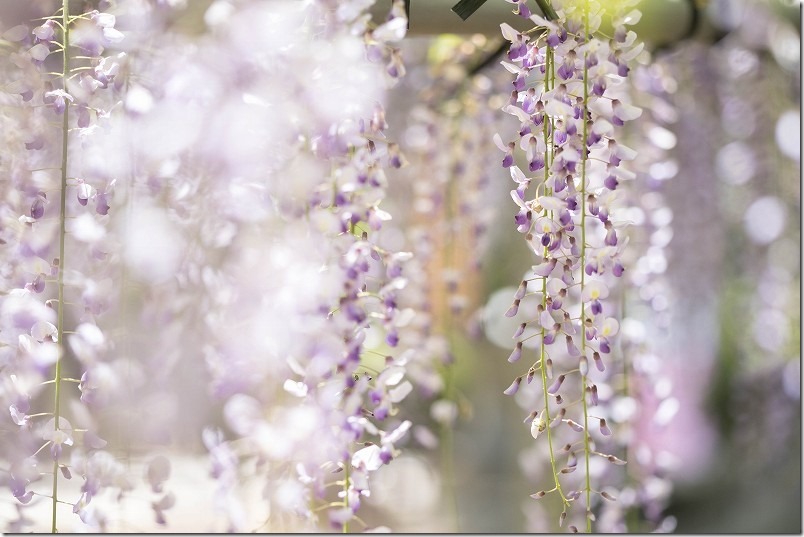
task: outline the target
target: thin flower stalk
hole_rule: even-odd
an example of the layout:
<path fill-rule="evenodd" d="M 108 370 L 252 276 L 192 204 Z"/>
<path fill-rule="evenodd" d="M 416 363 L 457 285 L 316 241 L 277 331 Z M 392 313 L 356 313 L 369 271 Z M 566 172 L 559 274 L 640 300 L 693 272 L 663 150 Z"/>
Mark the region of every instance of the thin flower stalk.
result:
<path fill-rule="evenodd" d="M 585 505 L 582 526 L 591 533 L 594 517 L 591 460 L 597 442 L 590 433 L 594 425 L 604 437 L 611 434 L 605 418 L 592 412 L 589 396 L 597 393 L 597 384 L 605 379 L 590 377 L 590 363 L 600 374 L 615 361 L 614 339 L 619 327 L 615 309 L 604 302 L 624 269 L 620 257 L 627 240 L 622 240 L 623 230 L 614 218 L 616 192 L 622 180 L 634 177 L 619 166 L 622 161 L 633 159 L 633 152 L 615 140 L 616 126 L 638 116 L 639 110 L 619 99 L 610 97 L 606 87 L 628 76 L 627 62 L 642 50 L 625 25 L 639 18 L 635 10 L 624 16 L 615 15 L 615 37 L 605 38 L 597 34 L 604 9 L 598 4 L 586 1 L 554 5 L 559 18 L 550 21 L 533 14 L 528 18 L 542 30 L 532 37 L 503 24 L 503 35 L 512 43 L 504 67 L 516 76 L 510 102 L 502 109 L 520 120 L 519 140 L 505 144 L 499 135 L 495 136 L 496 145 L 504 152 L 503 167 L 508 168 L 518 187 L 510 193 L 520 210 L 514 220 L 536 258 L 531 275 L 525 277 L 507 315 L 516 317 L 533 279 L 539 300 L 537 319 L 524 322 L 524 329 L 533 322 L 539 330 L 539 357 L 529 371 L 542 370 L 543 409 L 531 412 L 532 429 L 538 437 L 545 428 L 561 423 L 582 434 L 581 442 L 570 442 L 570 465 L 557 473 L 552 434 L 546 434 L 554 485 L 564 504 L 559 524 L 564 524 L 570 503 L 583 496 Z M 576 452 L 581 455 L 585 465 L 579 491 L 565 494 L 558 475 L 574 473 Z M 517 146 L 526 157 L 528 173 L 523 172 L 516 163 Z M 579 396 L 571 396 L 564 380 L 577 374 L 577 381 L 565 382 L 579 390 Z M 511 396 L 520 390 L 522 376 L 505 392 Z M 537 182 L 536 193 L 529 196 L 530 182 Z M 554 372 L 554 364 L 565 364 L 563 373 Z M 557 414 L 551 408 L 550 397 L 555 397 Z M 508 361 L 520 359 L 517 350 Z"/>
<path fill-rule="evenodd" d="M 70 101 L 65 101 L 62 122 L 62 145 L 59 225 L 59 254 L 58 289 L 57 338 L 60 348 L 60 355 L 55 364 L 54 383 L 54 428 L 57 435 L 61 422 L 61 406 L 62 358 L 65 354 L 64 335 L 64 283 L 65 261 L 66 213 L 68 189 L 67 180 L 68 176 L 69 118 Z M 66 83 L 70 70 L 70 27 L 69 0 L 63 0 L 61 11 L 63 32 L 62 53 L 62 58 L 63 67 L 61 76 L 63 88 L 66 92 Z M 59 462 L 57 456 L 53 462 L 52 489 L 51 533 L 57 533 L 57 513 Z"/>
<path fill-rule="evenodd" d="M 96 141 L 97 124 L 105 121 L 115 103 L 113 80 L 119 69 L 120 56 L 103 55 L 104 49 L 122 40 L 123 34 L 114 29 L 115 17 L 96 11 L 71 16 L 66 1 L 56 15 L 35 22 L 35 27 L 22 24 L 6 32 L 16 50 L 9 53 L 17 70 L 13 82 L 5 86 L 7 104 L 32 127 L 24 135 L 28 139 L 8 161 L 15 180 L 3 198 L 8 207 L 20 201 L 28 207 L 11 208 L 23 232 L 4 241 L 13 251 L 9 256 L 16 268 L 3 289 L 18 299 L 3 303 L 4 310 L 22 298 L 27 304 L 28 315 L 21 310 L 13 317 L 5 316 L 3 332 L 16 340 L 7 349 L 18 354 L 11 367 L 14 386 L 10 413 L 22 439 L 31 433 L 47 442 L 39 450 L 24 441 L 9 452 L 16 477 L 12 493 L 26 509 L 35 492 L 28 487 L 49 473 L 50 530 L 55 532 L 65 523 L 58 504 L 69 506 L 87 528 L 105 529 L 106 517 L 89 501 L 104 487 L 127 488 L 108 480 L 120 466 L 111 458 L 100 467 L 92 462 L 109 455 L 101 450 L 107 443 L 100 438 L 93 408 L 88 396 L 90 369 L 101 364 L 108 341 L 94 319 L 114 306 L 96 293 L 100 281 L 108 275 L 106 228 L 115 182 L 111 178 L 99 189 L 92 185 L 97 178 L 75 147 L 79 142 L 87 155 Z M 53 387 L 53 412 L 29 412 L 31 400 L 43 389 Z M 59 483 L 76 475 L 84 480 L 79 499 L 66 502 Z M 64 378 L 63 359 L 74 356 L 80 363 L 80 378 Z M 53 461 L 53 472 L 33 471 L 38 458 L 46 452 Z M 79 415 L 74 427 L 64 415 L 67 400 Z M 48 71 L 48 64 L 59 52 L 61 71 Z M 73 406 L 79 398 L 65 384 L 76 386 L 86 407 Z M 53 371 L 49 381 L 35 382 L 48 370 Z M 56 193 L 60 202 L 51 204 L 47 196 Z M 79 27 L 83 30 L 74 36 L 72 32 Z M 22 518 L 12 524 L 23 526 Z"/>

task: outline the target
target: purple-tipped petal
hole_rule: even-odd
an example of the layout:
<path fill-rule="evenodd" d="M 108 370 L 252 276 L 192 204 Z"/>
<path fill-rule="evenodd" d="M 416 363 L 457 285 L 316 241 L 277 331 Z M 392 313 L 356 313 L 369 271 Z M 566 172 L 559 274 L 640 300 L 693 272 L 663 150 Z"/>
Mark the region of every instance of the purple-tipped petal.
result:
<path fill-rule="evenodd" d="M 573 357 L 576 357 L 582 355 L 578 349 L 575 345 L 571 336 L 567 335 L 565 338 L 566 345 L 568 354 Z"/>
<path fill-rule="evenodd" d="M 551 386 L 547 390 L 549 394 L 554 395 L 557 393 L 560 388 L 566 377 L 563 373 L 556 378 L 556 379 Z"/>
<path fill-rule="evenodd" d="M 518 338 L 523 334 L 525 329 L 527 325 L 527 323 L 521 323 L 518 328 L 517 330 L 512 337 L 513 339 L 517 339 Z"/>
<path fill-rule="evenodd" d="M 609 428 L 605 419 L 601 418 L 600 421 L 600 432 L 605 436 L 611 436 L 612 432 L 610 428 Z"/>
<path fill-rule="evenodd" d="M 522 350 L 522 342 L 518 342 L 515 348 L 512 352 L 507 361 L 512 363 L 517 361 L 521 358 Z"/>
<path fill-rule="evenodd" d="M 583 426 L 574 421 L 570 419 L 569 419 L 567 420 L 566 421 L 567 425 L 571 427 L 574 430 L 578 432 L 582 432 L 584 430 Z"/>
<path fill-rule="evenodd" d="M 508 310 L 506 311 L 505 316 L 508 317 L 513 317 L 517 314 L 520 303 L 520 300 L 516 299 Z"/>
<path fill-rule="evenodd" d="M 602 372 L 605 370 L 605 367 L 599 353 L 594 351 L 593 356 L 593 360 L 597 369 Z"/>
<path fill-rule="evenodd" d="M 503 393 L 506 395 L 512 395 L 516 394 L 518 390 L 522 380 L 521 376 L 516 378 L 515 379 L 512 383 Z"/>

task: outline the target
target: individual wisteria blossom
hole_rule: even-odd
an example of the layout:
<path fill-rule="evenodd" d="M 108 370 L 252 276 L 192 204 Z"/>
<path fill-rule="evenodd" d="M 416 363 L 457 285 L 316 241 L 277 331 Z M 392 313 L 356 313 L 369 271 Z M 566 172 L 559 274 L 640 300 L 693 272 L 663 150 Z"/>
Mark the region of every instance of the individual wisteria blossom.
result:
<path fill-rule="evenodd" d="M 520 397 L 533 408 L 526 420 L 535 439 L 546 441 L 551 478 L 550 488 L 533 494 L 534 499 L 555 491 L 563 504 L 558 526 L 592 531 L 598 497 L 609 500 L 615 497 L 599 483 L 593 483 L 593 459 L 620 465 L 626 461 L 602 450 L 612 433 L 605 404 L 607 372 L 621 359 L 615 345 L 619 327 L 617 307 L 606 300 L 625 271 L 621 255 L 626 243 L 622 224 L 615 217 L 621 185 L 635 176 L 620 164 L 634 158 L 635 152 L 616 139 L 618 127 L 642 113 L 617 93 L 616 86 L 623 83 L 630 69 L 628 63 L 643 50 L 628 26 L 639 20 L 639 11 L 629 9 L 629 1 L 609 7 L 615 32 L 609 39 L 597 33 L 605 10 L 602 4 L 590 1 L 551 3 L 557 17 L 553 20 L 520 12 L 520 16 L 535 24 L 539 33 L 523 33 L 504 23 L 501 32 L 511 44 L 504 67 L 515 76 L 510 100 L 502 109 L 521 122 L 517 139 L 510 141 L 494 138 L 516 187 L 510 194 L 518 209 L 514 221 L 534 256 L 534 266 L 521 283 L 506 316 L 515 317 L 523 301 L 538 301 L 535 318 L 524 319 L 513 339 L 518 340 L 508 362 L 533 361 L 526 372 L 516 377 L 504 393 L 529 392 Z M 535 359 L 523 350 L 523 342 L 533 338 L 540 339 Z M 569 509 L 575 501 L 583 505 L 583 511 Z M 524 156 L 525 166 L 518 165 L 518 156 Z M 580 459 L 583 470 L 574 474 Z M 558 438 L 566 442 L 559 452 Z M 562 469 L 559 465 L 565 456 L 568 460 Z"/>

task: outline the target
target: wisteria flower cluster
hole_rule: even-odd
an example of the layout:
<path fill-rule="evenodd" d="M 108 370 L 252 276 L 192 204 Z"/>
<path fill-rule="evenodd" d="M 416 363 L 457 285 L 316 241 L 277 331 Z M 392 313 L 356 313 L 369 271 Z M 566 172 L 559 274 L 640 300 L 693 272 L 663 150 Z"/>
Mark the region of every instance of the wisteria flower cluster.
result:
<path fill-rule="evenodd" d="M 504 154 L 503 162 L 517 186 L 510 193 L 519 210 L 515 217 L 517 231 L 523 235 L 536 260 L 534 266 L 521 283 L 506 317 L 515 317 L 525 301 L 538 300 L 532 315 L 522 322 L 513 337 L 517 342 L 508 362 L 517 362 L 529 354 L 526 344 L 536 340 L 536 358 L 525 374 L 516 377 L 505 393 L 512 396 L 533 382 L 543 397 L 530 399 L 535 407 L 527 418 L 534 438 L 546 437 L 554 487 L 534 494 L 535 499 L 554 491 L 565 505 L 558 524 L 563 525 L 573 502 L 582 498 L 586 512 L 569 526 L 575 531 L 578 523 L 591 532 L 594 515 L 593 493 L 607 500 L 615 500 L 611 492 L 593 487 L 591 457 L 598 457 L 618 465 L 626 462 L 597 448 L 613 433 L 599 405 L 606 395 L 595 376 L 612 367 L 617 359 L 613 351 L 619 327 L 616 307 L 606 301 L 625 269 L 620 258 L 627 241 L 623 236 L 623 224 L 614 219 L 620 182 L 633 179 L 633 173 L 622 168 L 621 162 L 634 159 L 635 152 L 615 139 L 616 127 L 640 116 L 641 110 L 612 95 L 629 73 L 628 63 L 643 50 L 628 26 L 639 20 L 638 10 L 613 16 L 614 36 L 607 39 L 597 36 L 604 10 L 600 3 L 584 1 L 555 5 L 556 19 L 550 20 L 518 10 L 520 15 L 536 24 L 541 33 L 535 38 L 504 23 L 502 33 L 511 44 L 505 66 L 515 77 L 509 103 L 502 109 L 520 120 L 519 139 L 506 143 L 497 134 L 495 142 Z M 575 472 L 580 458 L 583 462 L 583 479 L 563 485 L 561 476 Z M 554 442 L 565 428 L 575 432 L 559 452 Z M 521 153 L 525 157 L 527 174 L 518 166 L 516 157 Z M 559 456 L 568 458 L 565 467 L 559 468 Z"/>
<path fill-rule="evenodd" d="M 279 10 L 220 1 L 205 12 L 211 40 L 199 48 L 177 41 L 152 50 L 145 30 L 132 36 L 143 48 L 128 54 L 107 51 L 124 40 L 113 14 L 96 11 L 72 16 L 68 3 L 37 27 L 14 27 L 2 34 L 15 48 L 4 121 L 29 138 L 8 139 L 11 158 L 2 160 L 3 172 L 16 179 L 4 184 L 4 248 L 8 250 L 3 301 L 3 361 L 8 418 L 22 433 L 9 437 L 10 489 L 22 506 L 47 495 L 52 503 L 52 530 L 59 529 L 66 504 L 91 528 L 105 530 L 107 517 L 91 500 L 105 489 L 133 490 L 123 463 L 105 450 L 92 416 L 116 412 L 115 399 L 139 397 L 161 412 L 146 421 L 133 421 L 122 448 L 138 437 L 164 444 L 178 402 L 168 387 L 187 353 L 196 352 L 206 360 L 211 393 L 225 401 L 223 413 L 232 438 L 212 427 L 202 437 L 212 457 L 212 475 L 219 481 L 218 500 L 233 530 L 248 530 L 236 488 L 245 462 L 257 463 L 256 475 L 267 479 L 266 499 L 273 508 L 271 528 L 318 527 L 321 514 L 325 525 L 347 528 L 370 491 L 369 475 L 394 458 L 412 422 L 396 418 L 398 404 L 411 390 L 402 356 L 396 355 L 399 329 L 409 322 L 410 312 L 397 307 L 397 295 L 405 288 L 404 265 L 410 254 L 380 248 L 374 236 L 391 216 L 380 208 L 386 185 L 385 169 L 402 166 L 398 145 L 386 141 L 380 88 L 405 74 L 399 51 L 390 44 L 403 38 L 407 24 L 402 2 L 396 2 L 384 24 L 374 24 L 366 11 L 371 2 L 286 4 Z M 148 463 L 144 482 L 152 489 L 151 504 L 157 523 L 164 524 L 176 497 L 163 484 L 171 472 L 170 460 L 159 454 Z M 291 102 L 288 92 L 311 92 L 296 64 L 304 64 L 342 94 L 336 105 L 310 94 L 316 108 L 276 111 L 276 103 Z M 110 327 L 138 307 L 140 327 L 154 336 L 141 341 L 138 360 L 131 356 L 140 336 L 104 330 L 101 319 L 115 309 L 112 279 L 122 281 L 119 310 L 111 315 Z M 167 17 L 176 6 L 134 2 L 116 8 L 133 28 L 149 17 Z M 247 54 L 255 45 L 236 30 L 250 17 L 276 29 L 264 36 L 263 55 Z M 75 472 L 86 481 L 77 500 L 64 500 L 58 476 L 68 479 Z M 279 176 L 305 168 L 321 172 L 289 187 Z M 81 372 L 71 377 L 63 366 L 66 356 L 76 358 Z M 221 70 L 221 51 L 243 59 Z M 333 56 L 310 55 L 317 44 L 334 47 Z M 49 55 L 60 56 L 61 72 L 49 72 Z M 50 474 L 48 495 L 31 485 Z M 50 388 L 51 407 L 39 408 L 40 394 Z M 46 454 L 54 464 L 46 474 L 37 465 Z M 281 32 L 291 50 L 273 46 Z M 197 137 L 202 124 L 211 132 L 207 141 Z M 143 369 L 159 372 L 143 384 Z M 330 497 L 335 478 L 342 492 Z M 268 247 L 254 247 L 258 235 Z"/>
<path fill-rule="evenodd" d="M 399 328 L 409 321 L 410 314 L 397 306 L 397 295 L 405 288 L 404 265 L 410 254 L 382 249 L 374 236 L 391 217 L 381 207 L 386 185 L 385 170 L 401 166 L 399 146 L 384 139 L 385 122 L 378 89 L 405 73 L 395 48 L 385 44 L 402 38 L 407 24 L 401 3 L 395 4 L 385 24 L 373 25 L 363 2 L 286 5 L 278 17 L 272 6 L 237 6 L 218 1 L 205 13 L 215 35 L 200 51 L 187 50 L 193 68 L 176 68 L 173 57 L 165 56 L 159 69 L 173 72 L 175 93 L 162 95 L 163 107 L 179 100 L 193 100 L 204 120 L 222 134 L 208 142 L 227 146 L 224 152 L 178 151 L 171 183 L 161 179 L 155 186 L 172 198 L 167 218 L 197 240 L 187 246 L 187 259 L 179 263 L 181 300 L 161 303 L 158 318 L 180 316 L 187 321 L 198 316 L 208 335 L 202 347 L 214 395 L 224 400 L 223 415 L 231 436 L 214 427 L 203 433 L 218 484 L 217 500 L 233 531 L 249 530 L 247 509 L 238 498 L 240 482 L 260 481 L 269 509 L 267 528 L 278 529 L 349 528 L 369 490 L 369 476 L 400 453 L 394 445 L 404 438 L 412 422 L 396 418 L 397 406 L 412 389 L 405 377 L 405 357 L 396 354 Z M 267 43 L 261 56 L 242 55 L 237 52 L 254 46 L 238 30 L 247 19 L 261 21 L 274 30 L 264 38 L 272 42 L 286 37 L 286 50 Z M 216 78 L 221 54 L 243 59 L 229 68 L 236 80 L 233 88 L 224 82 L 200 96 L 191 95 L 195 76 Z M 337 104 L 319 98 L 307 82 L 305 72 L 314 72 L 342 95 Z M 277 102 L 292 102 L 291 94 L 307 94 L 314 108 L 277 109 Z M 189 192 L 204 194 L 205 204 L 186 196 Z M 283 176 L 307 177 L 307 181 L 284 182 Z M 248 478 L 242 475 L 242 467 L 257 465 Z M 331 54 L 310 53 L 325 44 Z M 365 92 L 373 92 L 376 103 L 366 102 Z M 228 129 L 247 127 L 246 136 Z M 160 122 L 155 115 L 137 119 Z M 201 296 L 200 310 L 191 297 Z M 154 152 L 146 146 L 144 159 Z"/>
<path fill-rule="evenodd" d="M 110 285 L 116 251 L 108 229 L 116 179 L 97 166 L 89 149 L 108 124 L 110 113 L 119 102 L 120 81 L 118 75 L 125 66 L 126 54 L 113 51 L 125 36 L 115 28 L 115 15 L 95 10 L 72 16 L 67 1 L 55 15 L 41 18 L 38 25 L 18 25 L 3 32 L 14 68 L 5 74 L 3 98 L 4 146 L 10 150 L 0 160 L 4 180 L 2 202 L 3 292 L 0 298 L 3 378 L 4 426 L 16 428 L 19 434 L 3 435 L 4 452 L 9 454 L 8 482 L 14 497 L 23 505 L 50 502 L 53 532 L 57 530 L 63 503 L 91 528 L 105 529 L 106 518 L 96 510 L 92 500 L 107 488 L 123 492 L 132 488 L 122 465 L 104 449 L 107 443 L 98 434 L 97 410 L 112 394 L 108 382 L 112 341 L 104 332 L 104 319 L 115 306 L 102 289 Z M 78 497 L 68 502 L 59 498 L 60 479 L 71 480 L 75 471 L 83 480 Z M 73 376 L 62 365 L 68 353 L 80 363 L 80 373 Z M 10 527 L 22 530 L 29 521 L 21 515 Z M 69 401 L 71 418 L 64 404 Z"/>

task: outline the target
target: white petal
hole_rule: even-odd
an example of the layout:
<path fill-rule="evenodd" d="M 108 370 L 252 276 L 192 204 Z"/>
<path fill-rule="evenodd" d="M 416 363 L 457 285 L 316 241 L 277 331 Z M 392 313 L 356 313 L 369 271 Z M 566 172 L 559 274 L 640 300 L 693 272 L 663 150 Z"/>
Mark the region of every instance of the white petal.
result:
<path fill-rule="evenodd" d="M 508 147 L 507 146 L 503 144 L 501 137 L 498 133 L 494 133 L 493 140 L 496 146 L 502 151 L 506 152 L 508 151 Z"/>
<path fill-rule="evenodd" d="M 524 69 L 514 64 L 508 62 L 502 61 L 501 60 L 501 65 L 508 71 L 513 74 L 517 74 L 517 75 L 525 71 Z"/>
<path fill-rule="evenodd" d="M 118 43 L 124 39 L 124 35 L 118 30 L 114 28 L 103 28 L 103 35 L 106 40 L 111 43 Z"/>
<path fill-rule="evenodd" d="M 38 61 L 44 61 L 50 53 L 49 47 L 42 43 L 40 43 L 30 48 L 29 52 L 32 58 Z"/>
<path fill-rule="evenodd" d="M 401 384 L 390 390 L 389 391 L 389 398 L 393 403 L 397 403 L 401 401 L 412 391 L 413 387 L 409 381 L 406 381 Z"/>
<path fill-rule="evenodd" d="M 146 113 L 152 109 L 154 104 L 154 100 L 151 92 L 142 86 L 133 83 L 126 93 L 125 104 L 126 110 L 140 114 Z"/>
<path fill-rule="evenodd" d="M 548 115 L 555 116 L 562 116 L 569 117 L 573 116 L 573 108 L 565 103 L 557 100 L 557 99 L 552 98 L 546 101 L 545 107 L 545 111 Z"/>
<path fill-rule="evenodd" d="M 373 33 L 373 35 L 377 40 L 387 42 L 400 41 L 406 36 L 408 20 L 403 17 L 395 17 L 377 28 Z"/>
<path fill-rule="evenodd" d="M 637 151 L 629 147 L 625 146 L 621 144 L 618 144 L 616 154 L 621 160 L 629 161 L 634 159 L 637 155 Z"/>
<path fill-rule="evenodd" d="M 613 131 L 613 127 L 610 122 L 602 118 L 599 118 L 594 121 L 594 123 L 592 127 L 592 131 L 596 134 L 601 135 L 607 135 Z"/>
<path fill-rule="evenodd" d="M 640 42 L 630 50 L 625 52 L 621 53 L 620 58 L 625 61 L 629 61 L 637 57 L 641 53 L 645 46 L 643 42 Z"/>
<path fill-rule="evenodd" d="M 393 366 L 388 368 L 381 373 L 377 379 L 378 384 L 383 384 L 387 386 L 394 386 L 398 384 L 404 377 L 405 369 L 399 366 Z"/>
<path fill-rule="evenodd" d="M 653 420 L 657 425 L 662 426 L 667 425 L 677 413 L 680 408 L 680 403 L 676 398 L 670 397 L 661 402 L 654 415 Z"/>
<path fill-rule="evenodd" d="M 519 32 L 512 27 L 506 23 L 502 23 L 500 26 L 503 37 L 509 41 L 513 42 L 518 39 Z"/>
<path fill-rule="evenodd" d="M 623 24 L 634 25 L 638 23 L 641 19 L 642 14 L 639 10 L 635 9 L 623 17 Z"/>
<path fill-rule="evenodd" d="M 580 153 L 573 147 L 569 145 L 564 145 L 561 153 L 561 157 L 564 161 L 569 162 L 580 162 Z"/>
<path fill-rule="evenodd" d="M 606 299 L 609 295 L 609 290 L 605 283 L 600 280 L 591 280 L 586 282 L 582 296 L 582 300 L 586 302 L 597 299 Z"/>
<path fill-rule="evenodd" d="M 107 13 L 99 13 L 93 16 L 93 20 L 99 27 L 106 28 L 110 28 L 114 27 L 116 20 L 115 16 L 111 14 Z"/>
<path fill-rule="evenodd" d="M 542 411 L 541 415 L 533 420 L 531 423 L 531 434 L 534 439 L 538 439 L 539 435 L 545 430 L 547 425 L 543 418 L 544 411 Z"/>
<path fill-rule="evenodd" d="M 2 34 L 2 37 L 7 40 L 13 42 L 22 41 L 29 34 L 30 30 L 27 26 L 23 25 L 19 25 L 11 28 Z"/>
<path fill-rule="evenodd" d="M 515 116 L 522 122 L 526 122 L 530 120 L 530 115 L 523 110 L 519 107 L 514 105 L 508 104 L 502 108 L 502 111 Z"/>
<path fill-rule="evenodd" d="M 394 318 L 393 325 L 396 327 L 401 328 L 409 325 L 416 317 L 416 311 L 412 308 L 405 308 L 398 313 Z"/>
<path fill-rule="evenodd" d="M 385 436 L 381 442 L 386 443 L 394 444 L 403 438 L 412 425 L 412 421 L 406 420 L 390 433 Z"/>
<path fill-rule="evenodd" d="M 380 447 L 376 445 L 370 445 L 359 450 L 352 456 L 351 463 L 354 468 L 363 468 L 368 471 L 375 471 L 381 467 L 383 463 L 380 457 Z"/>
<path fill-rule="evenodd" d="M 538 198 L 539 204 L 545 209 L 549 211 L 558 211 L 566 207 L 566 201 L 560 199 L 556 197 L 550 196 L 542 196 Z"/>
<path fill-rule="evenodd" d="M 78 241 L 89 243 L 94 243 L 104 238 L 106 231 L 103 225 L 97 222 L 91 214 L 87 213 L 83 213 L 72 221 L 72 225 L 70 227 L 70 231 Z"/>
<path fill-rule="evenodd" d="M 521 184 L 529 181 L 521 170 L 516 166 L 511 166 L 509 169 L 512 178 L 516 183 Z"/>
<path fill-rule="evenodd" d="M 537 26 L 542 26 L 554 30 L 558 29 L 557 28 L 556 24 L 536 14 L 532 14 L 530 18 Z"/>
<path fill-rule="evenodd" d="M 307 385 L 303 382 L 296 382 L 286 378 L 283 387 L 288 393 L 297 397 L 305 397 L 308 390 Z"/>
<path fill-rule="evenodd" d="M 530 210 L 529 209 L 525 203 L 519 195 L 516 190 L 512 190 L 511 192 L 510 190 L 511 196 L 512 198 L 519 207 L 526 210 Z"/>
<path fill-rule="evenodd" d="M 619 323 L 614 317 L 609 317 L 604 321 L 602 331 L 602 335 L 606 337 L 610 337 L 616 335 L 619 331 Z"/>
<path fill-rule="evenodd" d="M 618 102 L 613 108 L 615 114 L 620 118 L 625 121 L 636 119 L 642 115 L 642 109 L 632 105 L 622 102 Z"/>
<path fill-rule="evenodd" d="M 552 316 L 549 311 L 545 310 L 540 314 L 540 319 L 539 319 L 541 326 L 547 330 L 552 329 L 555 323 L 555 319 Z"/>
<path fill-rule="evenodd" d="M 105 338 L 103 333 L 98 326 L 92 323 L 84 322 L 76 328 L 76 336 L 79 336 L 92 346 L 100 346 L 104 344 Z"/>
<path fill-rule="evenodd" d="M 633 180 L 636 178 L 636 174 L 629 170 L 625 169 L 621 167 L 610 167 L 609 171 L 614 174 L 618 178 L 624 180 Z"/>
<path fill-rule="evenodd" d="M 47 338 L 51 338 L 53 342 L 58 342 L 58 330 L 54 324 L 44 321 L 37 321 L 32 327 L 30 331 L 33 338 L 37 341 L 41 343 Z"/>

